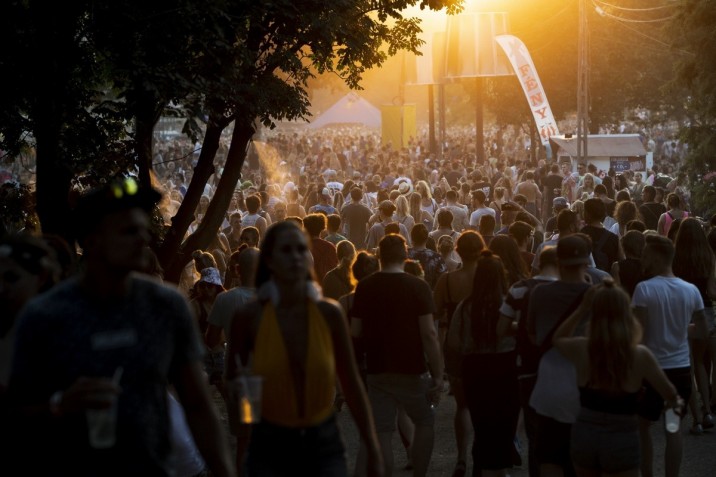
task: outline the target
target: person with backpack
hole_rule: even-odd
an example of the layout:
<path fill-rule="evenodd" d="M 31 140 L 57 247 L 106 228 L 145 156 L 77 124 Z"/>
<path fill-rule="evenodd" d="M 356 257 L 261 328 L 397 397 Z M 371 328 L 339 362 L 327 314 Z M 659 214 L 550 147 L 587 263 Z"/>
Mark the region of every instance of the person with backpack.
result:
<path fill-rule="evenodd" d="M 548 283 L 560 280 L 556 246 L 544 247 L 537 258 L 539 267 L 533 277 L 521 280 L 512 285 L 500 309 L 500 319 L 497 330 L 499 340 L 511 334 L 515 336 L 516 359 L 520 406 L 522 410 L 524 426 L 528 441 L 528 468 L 530 477 L 535 477 L 539 475 L 539 468 L 536 456 L 536 439 L 537 417 L 536 411 L 528 403 L 536 381 L 539 356 L 539 347 L 529 339 L 526 323 L 532 289 L 541 284 Z"/>
<path fill-rule="evenodd" d="M 660 215 L 657 224 L 657 232 L 662 236 L 668 236 L 670 228 L 674 220 L 683 219 L 689 216 L 689 212 L 682 207 L 680 197 L 674 193 L 669 193 L 666 200 L 668 208 L 665 212 Z"/>
<path fill-rule="evenodd" d="M 559 325 L 577 308 L 590 285 L 586 279 L 586 275 L 591 247 L 588 236 L 578 233 L 559 238 L 557 245 L 557 262 L 560 280 L 537 285 L 531 293 L 526 324 L 529 338 L 539 349 L 537 353 L 537 378 L 528 404 L 537 412 L 536 440 L 535 449 L 541 477 L 573 475 L 570 453 L 570 440 L 571 426 L 576 420 L 580 406 L 574 366 L 555 349 L 551 347 L 552 335 Z"/>
<path fill-rule="evenodd" d="M 383 237 L 387 234 L 386 229 L 386 225 L 391 224 L 393 215 L 396 210 L 396 206 L 389 200 L 384 200 L 379 204 L 378 211 L 379 220 L 369 229 L 366 242 L 366 248 L 369 250 L 375 250 L 378 246 L 378 244 Z M 410 244 L 410 239 L 409 232 L 403 224 L 397 223 L 400 235 Z"/>

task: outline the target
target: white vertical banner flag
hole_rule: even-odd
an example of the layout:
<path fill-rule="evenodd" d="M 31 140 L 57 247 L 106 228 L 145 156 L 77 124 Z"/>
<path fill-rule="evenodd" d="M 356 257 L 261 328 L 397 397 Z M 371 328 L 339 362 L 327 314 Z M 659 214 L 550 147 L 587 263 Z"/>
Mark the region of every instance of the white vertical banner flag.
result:
<path fill-rule="evenodd" d="M 527 48 L 520 39 L 512 35 L 500 35 L 495 37 L 496 40 L 505 52 L 513 67 L 522 87 L 533 114 L 541 141 L 544 146 L 549 145 L 550 136 L 559 135 L 558 127 L 553 115 L 537 72 Z"/>

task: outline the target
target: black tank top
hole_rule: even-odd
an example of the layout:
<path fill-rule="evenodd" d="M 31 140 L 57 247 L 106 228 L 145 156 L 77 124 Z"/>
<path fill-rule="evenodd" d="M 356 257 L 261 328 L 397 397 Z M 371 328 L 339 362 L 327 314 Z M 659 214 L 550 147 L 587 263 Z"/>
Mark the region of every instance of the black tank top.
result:
<path fill-rule="evenodd" d="M 631 393 L 622 392 L 616 393 L 608 392 L 603 390 L 579 386 L 580 398 L 580 402 L 583 407 L 594 411 L 614 414 L 625 415 L 636 414 L 639 395 L 639 391 Z"/>

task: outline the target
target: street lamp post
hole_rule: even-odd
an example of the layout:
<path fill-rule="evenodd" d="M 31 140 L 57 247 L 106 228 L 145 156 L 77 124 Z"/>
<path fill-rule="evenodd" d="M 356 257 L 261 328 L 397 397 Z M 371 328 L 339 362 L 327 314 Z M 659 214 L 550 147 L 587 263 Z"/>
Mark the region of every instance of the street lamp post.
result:
<path fill-rule="evenodd" d="M 589 116 L 589 44 L 586 0 L 579 0 L 579 27 L 578 60 L 578 93 L 577 104 L 578 108 L 577 115 L 577 159 L 578 163 L 583 163 L 588 156 Z"/>

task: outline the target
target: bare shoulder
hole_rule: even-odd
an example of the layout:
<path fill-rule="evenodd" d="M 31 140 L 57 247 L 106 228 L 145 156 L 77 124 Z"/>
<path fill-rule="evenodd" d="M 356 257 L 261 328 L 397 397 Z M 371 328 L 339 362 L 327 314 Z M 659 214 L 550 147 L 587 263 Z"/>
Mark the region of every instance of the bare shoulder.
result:
<path fill-rule="evenodd" d="M 324 318 L 331 328 L 334 328 L 340 324 L 340 322 L 345 322 L 344 314 L 341 307 L 335 300 L 324 298 L 317 304 L 320 311 Z"/>
<path fill-rule="evenodd" d="M 334 317 L 342 317 L 343 313 L 341 308 L 338 302 L 332 299 L 328 298 L 322 298 L 318 303 L 319 310 L 325 315 L 330 315 Z"/>
<path fill-rule="evenodd" d="M 648 360 L 653 360 L 654 358 L 653 354 L 649 348 L 642 344 L 638 344 L 635 349 L 635 355 L 634 355 L 636 359 L 641 361 Z"/>

